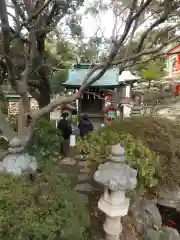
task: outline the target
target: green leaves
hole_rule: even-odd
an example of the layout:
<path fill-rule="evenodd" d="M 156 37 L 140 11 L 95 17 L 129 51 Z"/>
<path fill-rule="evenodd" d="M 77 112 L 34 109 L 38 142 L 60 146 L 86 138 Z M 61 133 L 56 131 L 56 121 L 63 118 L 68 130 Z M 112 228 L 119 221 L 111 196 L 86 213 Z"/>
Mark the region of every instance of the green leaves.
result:
<path fill-rule="evenodd" d="M 14 240 L 28 240 L 32 239 L 41 240 L 54 240 L 58 239 L 69 240 L 73 239 L 78 240 L 83 239 L 85 228 L 89 222 L 88 213 L 82 202 L 74 191 L 70 188 L 70 182 L 61 175 L 62 173 L 59 168 L 50 168 L 45 170 L 42 174 L 38 175 L 33 183 L 25 181 L 24 179 L 4 174 L 0 174 L 0 179 L 1 183 L 0 190 L 0 239 L 3 240 L 9 239 Z"/>
<path fill-rule="evenodd" d="M 144 186 L 145 187 L 152 187 L 157 186 L 157 179 L 155 178 L 156 168 L 158 167 L 159 161 L 159 157 L 153 152 L 149 150 L 149 148 L 144 145 L 142 141 L 138 139 L 134 139 L 131 135 L 123 135 L 122 137 L 122 141 L 126 150 L 126 160 L 129 165 L 135 169 L 138 170 L 138 176 L 139 184 Z"/>
<path fill-rule="evenodd" d="M 60 143 L 62 139 L 60 133 L 56 127 L 52 125 L 52 123 L 47 121 L 43 119 L 42 119 L 37 122 L 35 135 L 34 136 L 33 143 L 29 148 L 28 150 L 30 154 L 34 155 L 37 159 L 38 163 L 43 166 L 46 162 L 47 161 L 51 161 L 52 163 L 52 159 L 58 156 L 60 149 Z"/>
<path fill-rule="evenodd" d="M 134 138 L 129 134 L 125 135 L 120 132 L 113 130 L 113 127 L 104 127 L 101 131 L 93 133 L 83 140 L 81 139 L 78 140 L 78 146 L 79 150 L 88 153 L 92 160 L 101 161 L 106 161 L 106 157 L 108 156 L 110 148 L 109 147 L 114 144 L 121 142 L 125 149 L 126 154 L 125 155 L 127 164 L 138 171 L 138 183 L 140 187 L 145 187 L 149 188 L 157 186 L 158 182 L 155 176 L 159 163 L 159 157 L 147 147 L 143 143 L 140 139 Z"/>
<path fill-rule="evenodd" d="M 140 73 L 142 78 L 142 82 L 143 80 L 148 81 L 149 81 L 156 80 L 154 81 L 160 80 L 161 80 L 161 79 L 165 74 L 164 69 L 164 65 L 162 61 L 158 60 L 153 60 L 149 62 L 148 63 L 141 66 Z"/>
<path fill-rule="evenodd" d="M 66 69 L 59 69 L 59 70 L 54 72 L 52 76 L 51 83 L 51 88 L 53 93 L 58 93 L 63 91 L 64 89 L 64 87 L 62 83 L 66 81 L 68 77 L 68 70 Z"/>

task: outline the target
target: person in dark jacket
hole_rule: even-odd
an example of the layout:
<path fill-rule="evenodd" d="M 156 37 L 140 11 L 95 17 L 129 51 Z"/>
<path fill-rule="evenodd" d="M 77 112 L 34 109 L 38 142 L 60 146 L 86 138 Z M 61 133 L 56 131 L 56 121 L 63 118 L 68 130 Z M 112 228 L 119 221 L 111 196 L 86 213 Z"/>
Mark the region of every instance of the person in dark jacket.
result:
<path fill-rule="evenodd" d="M 80 133 L 80 137 L 84 137 L 86 136 L 94 130 L 94 129 L 93 125 L 88 116 L 89 115 L 84 115 L 82 119 L 81 118 L 78 126 Z"/>
<path fill-rule="evenodd" d="M 60 120 L 58 124 L 58 128 L 61 132 L 63 138 L 63 142 L 62 140 L 60 148 L 60 152 L 62 156 L 63 157 L 67 157 L 67 156 L 69 152 L 69 144 L 70 136 L 72 133 L 72 128 L 68 120 L 67 121 L 68 115 L 67 113 L 63 113 L 62 115 L 62 119 Z"/>

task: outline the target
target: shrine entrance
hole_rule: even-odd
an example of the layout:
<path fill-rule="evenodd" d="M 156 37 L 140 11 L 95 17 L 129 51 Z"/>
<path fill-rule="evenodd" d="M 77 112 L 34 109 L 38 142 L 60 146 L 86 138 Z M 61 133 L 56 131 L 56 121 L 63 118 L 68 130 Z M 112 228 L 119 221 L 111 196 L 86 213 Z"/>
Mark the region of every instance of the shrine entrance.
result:
<path fill-rule="evenodd" d="M 96 98 L 92 95 L 85 94 L 84 93 L 83 98 L 81 101 L 81 112 L 84 113 L 84 112 L 91 113 L 98 113 L 102 112 L 103 106 L 103 101 L 100 99 Z"/>
<path fill-rule="evenodd" d="M 85 114 L 87 114 L 91 120 L 93 124 L 95 129 L 101 128 L 101 124 L 104 124 L 105 117 L 104 110 L 105 104 L 104 100 L 105 96 L 105 93 L 110 91 L 112 92 L 115 88 L 119 87 L 119 69 L 117 68 L 113 68 L 108 70 L 107 70 L 105 74 L 97 81 L 88 87 L 78 100 L 77 105 L 78 113 L 79 117 L 81 117 Z M 95 67 L 88 64 L 76 64 L 73 68 L 69 70 L 68 76 L 68 80 L 63 84 L 66 88 L 66 89 L 70 89 L 75 92 L 82 86 L 84 77 L 88 74 L 90 68 Z M 98 69 L 97 72 L 98 74 Z"/>

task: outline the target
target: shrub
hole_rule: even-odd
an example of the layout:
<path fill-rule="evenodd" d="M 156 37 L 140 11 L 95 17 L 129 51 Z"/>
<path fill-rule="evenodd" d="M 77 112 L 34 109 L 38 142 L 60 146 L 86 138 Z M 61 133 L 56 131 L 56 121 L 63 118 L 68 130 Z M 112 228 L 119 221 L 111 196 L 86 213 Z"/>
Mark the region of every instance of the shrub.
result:
<path fill-rule="evenodd" d="M 149 188 L 154 187 L 158 184 L 155 174 L 156 169 L 155 167 L 158 163 L 159 158 L 152 152 L 148 148 L 144 146 L 142 142 L 138 139 L 135 140 L 131 135 L 124 135 L 120 133 L 115 132 L 108 128 L 103 128 L 103 131 L 100 133 L 93 133 L 83 140 L 79 138 L 78 144 L 78 148 L 90 154 L 90 158 L 99 161 L 106 161 L 106 157 L 109 153 L 109 146 L 115 144 L 119 142 L 124 146 L 126 153 L 126 162 L 130 165 L 135 169 L 138 170 L 138 181 L 139 187 L 147 187 Z"/>
<path fill-rule="evenodd" d="M 72 116 L 72 122 L 77 123 L 80 119 L 81 118 L 77 115 L 73 115 L 75 116 Z"/>
<path fill-rule="evenodd" d="M 33 140 L 33 144 L 28 148 L 29 153 L 35 156 L 40 164 L 44 164 L 46 160 L 52 160 L 52 158 L 56 157 L 59 155 L 60 147 L 60 143 L 62 139 L 60 133 L 52 123 L 44 119 L 42 119 L 38 121 L 36 125 L 36 129 Z"/>
<path fill-rule="evenodd" d="M 30 154 L 35 156 L 38 161 L 38 162 L 42 167 L 47 161 L 51 160 L 59 155 L 60 147 L 60 143 L 62 140 L 61 134 L 60 133 L 53 124 L 53 123 L 48 121 L 44 119 L 39 119 L 41 120 L 37 121 L 36 128 L 33 139 L 32 144 L 28 147 L 28 151 Z M 13 115 L 8 116 L 8 120 L 13 128 L 17 131 L 17 116 Z M 0 139 L 0 143 L 1 148 L 6 149 L 8 148 L 8 143 L 5 139 Z"/>
<path fill-rule="evenodd" d="M 139 177 L 148 186 L 156 184 L 158 179 L 159 184 L 158 185 L 162 187 L 173 187 L 177 184 L 180 185 L 180 166 L 179 162 L 180 158 L 180 151 L 179 147 L 180 139 L 180 123 L 166 119 L 149 117 L 138 117 L 136 118 L 129 118 L 122 121 L 117 121 L 112 124 L 100 129 L 98 132 L 95 132 L 82 142 L 82 140 L 79 140 L 78 147 L 81 151 L 83 148 L 90 153 L 92 159 L 100 160 L 104 159 L 108 152 L 107 146 L 121 141 L 124 145 L 126 150 L 126 155 L 128 163 L 139 170 Z"/>
<path fill-rule="evenodd" d="M 0 189 L 0 240 L 30 240 L 34 239 L 39 240 L 73 240 L 71 239 L 77 240 L 84 239 L 85 229 L 88 223 L 88 214 L 86 209 L 83 204 L 77 196 L 76 193 L 71 190 L 70 183 L 60 175 L 62 174 L 59 169 L 49 168 L 49 170 L 46 169 L 43 173 L 36 178 L 34 182 L 28 182 L 19 177 L 15 177 L 11 175 L 1 174 L 0 179 L 1 184 Z"/>

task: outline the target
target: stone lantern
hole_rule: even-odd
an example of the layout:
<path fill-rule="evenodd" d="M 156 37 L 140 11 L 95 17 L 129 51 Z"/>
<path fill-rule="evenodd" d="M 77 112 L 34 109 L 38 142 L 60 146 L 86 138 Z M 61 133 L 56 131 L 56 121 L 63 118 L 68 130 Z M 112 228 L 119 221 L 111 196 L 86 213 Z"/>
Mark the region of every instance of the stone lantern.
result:
<path fill-rule="evenodd" d="M 119 144 L 112 147 L 112 154 L 109 158 L 109 162 L 100 165 L 98 170 L 95 172 L 94 179 L 99 183 L 103 185 L 105 189 L 103 195 L 100 199 L 98 203 L 98 208 L 106 214 L 106 220 L 103 227 L 106 234 L 106 240 L 119 240 L 122 232 L 121 217 L 127 215 L 129 207 L 129 199 L 125 197 L 126 190 L 132 190 L 136 187 L 137 181 L 137 171 L 133 169 L 125 163 L 124 150 Z"/>

